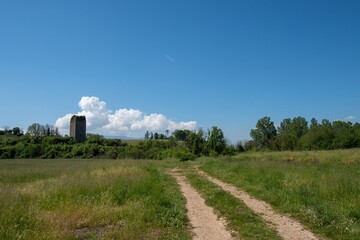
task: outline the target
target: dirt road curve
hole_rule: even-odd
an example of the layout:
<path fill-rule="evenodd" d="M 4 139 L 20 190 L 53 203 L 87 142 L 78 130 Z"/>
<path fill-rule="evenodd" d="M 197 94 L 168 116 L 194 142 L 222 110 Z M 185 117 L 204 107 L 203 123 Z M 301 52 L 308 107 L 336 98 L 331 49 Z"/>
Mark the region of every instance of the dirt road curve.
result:
<path fill-rule="evenodd" d="M 314 234 L 307 230 L 298 222 L 286 216 L 279 214 L 274 211 L 270 205 L 263 201 L 261 201 L 251 197 L 250 195 L 245 192 L 240 190 L 234 186 L 223 182 L 210 176 L 202 171 L 198 171 L 198 173 L 224 189 L 226 191 L 230 192 L 232 195 L 241 200 L 251 209 L 256 213 L 260 215 L 270 226 L 274 226 L 278 233 L 283 239 L 288 240 L 314 240 L 318 239 Z"/>
<path fill-rule="evenodd" d="M 178 183 L 183 194 L 187 201 L 186 206 L 188 210 L 188 215 L 190 222 L 194 229 L 195 237 L 192 239 L 201 240 L 223 240 L 232 239 L 230 232 L 226 230 L 225 221 L 218 219 L 214 213 L 212 208 L 206 205 L 204 200 L 189 183 L 186 182 L 185 177 L 178 172 L 174 169 L 168 173 L 175 177 Z"/>

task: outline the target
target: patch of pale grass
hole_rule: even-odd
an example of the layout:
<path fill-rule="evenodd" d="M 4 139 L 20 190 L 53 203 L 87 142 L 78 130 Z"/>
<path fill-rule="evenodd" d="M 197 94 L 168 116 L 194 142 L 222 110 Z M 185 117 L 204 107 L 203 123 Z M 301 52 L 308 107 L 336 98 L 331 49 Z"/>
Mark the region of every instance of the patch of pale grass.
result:
<path fill-rule="evenodd" d="M 88 235 L 90 235 L 94 232 L 100 232 L 103 237 L 109 232 L 117 231 L 122 228 L 125 223 L 120 217 L 123 211 L 122 207 L 116 206 L 108 202 L 104 202 L 100 205 L 95 206 L 90 203 L 83 202 L 82 204 L 74 205 L 68 205 L 53 211 L 42 210 L 38 215 L 39 221 L 46 225 L 49 230 L 48 234 L 54 236 L 62 236 L 63 233 L 67 236 L 75 236 L 79 229 L 87 229 L 87 231 L 83 231 Z M 90 231 L 93 229 L 97 231 Z"/>
<path fill-rule="evenodd" d="M 292 151 L 270 152 L 249 152 L 240 154 L 234 157 L 240 160 L 257 160 L 266 161 L 270 160 L 277 161 L 298 162 L 319 163 L 323 163 L 331 161 L 331 162 L 352 163 L 360 163 L 360 148 L 354 149 L 327 150 L 307 151 Z"/>
<path fill-rule="evenodd" d="M 142 170 L 137 167 L 133 166 L 126 167 L 120 166 L 113 167 L 97 169 L 91 172 L 90 174 L 91 176 L 96 178 L 99 177 L 105 177 L 103 176 L 110 177 L 117 177 L 122 176 L 120 177 L 136 176 L 141 173 L 142 173 Z"/>

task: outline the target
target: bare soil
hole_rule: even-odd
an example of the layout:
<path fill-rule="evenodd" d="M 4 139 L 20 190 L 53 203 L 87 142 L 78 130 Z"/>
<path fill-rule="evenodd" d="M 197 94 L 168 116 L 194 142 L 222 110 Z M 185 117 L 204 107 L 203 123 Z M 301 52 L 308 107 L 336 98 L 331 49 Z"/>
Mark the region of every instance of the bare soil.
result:
<path fill-rule="evenodd" d="M 295 239 L 300 240 L 314 240 L 318 239 L 313 233 L 307 230 L 298 222 L 294 220 L 287 216 L 278 213 L 274 211 L 272 207 L 267 203 L 263 201 L 254 198 L 244 191 L 239 189 L 231 184 L 225 183 L 217 179 L 210 176 L 202 171 L 198 171 L 199 174 L 205 177 L 210 181 L 224 189 L 226 191 L 230 193 L 235 197 L 239 199 L 245 203 L 245 205 L 261 216 L 267 223 L 270 227 L 274 227 L 282 238 L 286 240 L 291 240 Z"/>
<path fill-rule="evenodd" d="M 212 208 L 206 205 L 205 201 L 195 189 L 186 181 L 185 177 L 181 175 L 179 171 L 174 169 L 168 173 L 175 177 L 177 182 L 180 186 L 181 191 L 186 199 L 186 207 L 188 211 L 187 213 L 195 235 L 193 239 L 198 240 L 222 240 L 233 239 L 230 232 L 226 228 L 226 224 L 225 220 L 218 218 L 215 214 Z"/>

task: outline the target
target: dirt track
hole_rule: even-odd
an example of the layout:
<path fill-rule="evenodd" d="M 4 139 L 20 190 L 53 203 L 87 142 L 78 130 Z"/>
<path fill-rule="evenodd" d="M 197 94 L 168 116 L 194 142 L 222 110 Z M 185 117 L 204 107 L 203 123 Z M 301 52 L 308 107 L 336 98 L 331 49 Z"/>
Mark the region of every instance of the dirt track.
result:
<path fill-rule="evenodd" d="M 205 200 L 196 191 L 190 184 L 186 182 L 185 177 L 180 174 L 179 172 L 174 169 L 168 173 L 175 177 L 177 182 L 180 186 L 181 191 L 186 199 L 187 201 L 186 206 L 188 210 L 188 215 L 189 219 L 194 231 L 195 235 L 194 239 L 199 240 L 223 240 L 232 239 L 230 232 L 226 229 L 225 225 L 226 225 L 225 221 L 220 219 L 214 214 L 213 209 L 205 204 Z"/>
<path fill-rule="evenodd" d="M 212 182 L 223 188 L 223 189 L 242 201 L 251 209 L 258 214 L 267 222 L 269 226 L 274 227 L 282 238 L 286 240 L 314 240 L 318 239 L 314 234 L 307 230 L 298 222 L 288 217 L 275 212 L 270 205 L 263 201 L 258 200 L 252 197 L 245 192 L 240 190 L 234 186 L 223 182 L 210 176 L 202 171 L 198 171 L 199 174 L 205 177 Z"/>

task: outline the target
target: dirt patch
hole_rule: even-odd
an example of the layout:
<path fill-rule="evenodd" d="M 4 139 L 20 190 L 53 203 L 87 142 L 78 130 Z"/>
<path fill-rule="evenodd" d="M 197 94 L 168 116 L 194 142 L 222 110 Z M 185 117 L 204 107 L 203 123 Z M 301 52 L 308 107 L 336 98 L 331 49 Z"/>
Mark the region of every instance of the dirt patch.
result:
<path fill-rule="evenodd" d="M 94 227 L 92 228 L 88 227 L 85 227 L 77 229 L 74 232 L 77 240 L 78 239 L 88 239 L 99 238 L 103 235 L 104 231 L 105 231 L 103 227 Z"/>
<path fill-rule="evenodd" d="M 201 240 L 220 240 L 233 239 L 230 233 L 226 228 L 226 224 L 224 220 L 219 218 L 214 214 L 213 209 L 205 204 L 205 201 L 195 189 L 186 181 L 185 177 L 181 175 L 176 169 L 169 171 L 169 174 L 175 177 L 177 182 L 180 186 L 181 191 L 186 199 L 187 201 L 186 205 L 188 212 L 188 216 L 194 232 L 196 236 L 192 239 Z"/>
<path fill-rule="evenodd" d="M 82 240 L 89 239 L 107 239 L 106 236 L 108 234 L 113 232 L 122 227 L 121 224 L 117 224 L 113 225 L 100 226 L 84 227 L 80 227 L 74 230 L 73 231 L 74 234 L 76 239 Z"/>
<path fill-rule="evenodd" d="M 266 221 L 269 226 L 274 227 L 282 238 L 286 240 L 291 240 L 295 239 L 300 240 L 316 240 L 318 239 L 314 234 L 307 230 L 298 222 L 294 220 L 287 216 L 276 213 L 270 205 L 264 201 L 258 200 L 252 197 L 247 193 L 230 184 L 225 183 L 217 179 L 210 176 L 204 172 L 199 170 L 198 173 L 217 185 L 221 187 L 226 191 L 230 193 L 235 197 L 241 200 L 251 209 L 262 217 Z"/>

